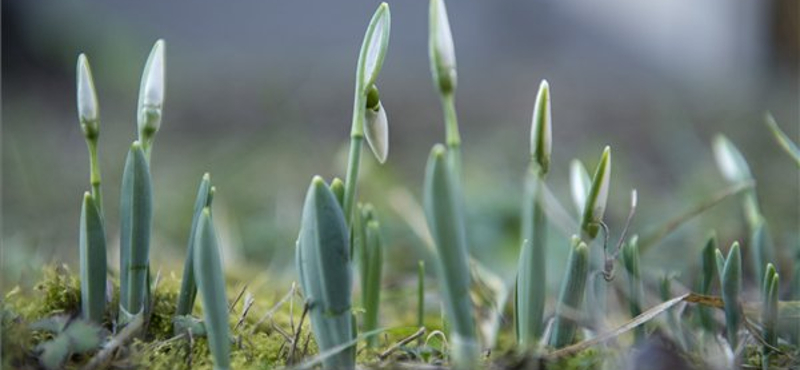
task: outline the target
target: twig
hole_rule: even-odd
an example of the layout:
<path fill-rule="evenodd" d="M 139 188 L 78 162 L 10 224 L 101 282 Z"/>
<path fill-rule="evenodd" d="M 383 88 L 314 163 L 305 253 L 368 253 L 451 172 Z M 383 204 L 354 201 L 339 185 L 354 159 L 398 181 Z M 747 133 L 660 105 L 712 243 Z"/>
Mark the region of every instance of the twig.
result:
<path fill-rule="evenodd" d="M 255 332 L 256 328 L 266 320 L 272 317 L 277 310 L 290 298 L 292 297 L 295 292 L 296 288 L 296 284 L 294 282 L 288 293 L 279 301 L 254 324 L 252 329 L 251 334 Z"/>
<path fill-rule="evenodd" d="M 383 352 L 378 355 L 379 360 L 383 361 L 394 352 L 398 349 L 417 339 L 422 337 L 426 331 L 426 327 L 420 327 L 415 333 L 401 340 Z"/>
<path fill-rule="evenodd" d="M 143 314 L 137 314 L 134 318 L 122 331 L 115 336 L 105 345 L 103 349 L 96 354 L 83 368 L 83 370 L 90 370 L 99 368 L 105 365 L 112 355 L 115 353 L 116 349 L 123 345 L 140 330 L 142 329 L 144 322 Z"/>
<path fill-rule="evenodd" d="M 697 205 L 669 221 L 661 227 L 647 236 L 643 238 L 639 245 L 640 253 L 644 253 L 649 247 L 655 244 L 678 228 L 683 224 L 691 219 L 716 205 L 726 199 L 743 191 L 754 187 L 754 181 L 746 181 L 723 190 L 713 195 L 711 199 Z"/>
<path fill-rule="evenodd" d="M 303 306 L 303 310 L 293 339 L 292 340 L 291 346 L 287 360 L 287 364 L 292 365 L 294 362 L 294 355 L 296 351 L 298 342 L 302 331 L 302 326 L 307 314 L 310 306 L 307 301 Z"/>
<path fill-rule="evenodd" d="M 245 320 L 247 315 L 248 315 L 249 311 L 254 304 L 255 303 L 255 299 L 253 297 L 249 292 L 245 299 L 244 307 L 241 315 L 240 318 L 237 323 L 234 327 L 233 330 L 237 329 L 242 325 Z"/>
<path fill-rule="evenodd" d="M 235 301 L 232 301 L 228 308 L 230 314 L 231 313 L 232 313 L 236 305 L 242 297 L 244 294 L 247 287 L 246 283 L 241 289 L 234 300 Z"/>
<path fill-rule="evenodd" d="M 150 319 L 155 308 L 156 300 L 156 292 L 160 282 L 161 276 L 161 270 L 159 269 L 153 282 L 151 286 L 151 292 L 150 297 L 149 308 L 147 312 L 146 311 L 147 316 L 144 322 L 144 332 L 146 332 L 148 328 L 150 323 Z"/>

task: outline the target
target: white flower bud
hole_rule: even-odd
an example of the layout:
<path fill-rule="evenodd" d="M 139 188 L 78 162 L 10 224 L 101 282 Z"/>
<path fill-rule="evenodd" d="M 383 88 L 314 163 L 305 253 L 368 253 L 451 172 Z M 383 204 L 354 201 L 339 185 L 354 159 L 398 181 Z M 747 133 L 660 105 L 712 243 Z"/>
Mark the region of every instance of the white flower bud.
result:
<path fill-rule="evenodd" d="M 531 153 L 532 157 L 537 163 L 542 171 L 546 173 L 549 166 L 552 149 L 552 119 L 550 99 L 549 85 L 546 80 L 542 80 L 539 89 L 534 106 L 531 133 Z"/>
<path fill-rule="evenodd" d="M 147 60 L 141 81 L 138 111 L 139 129 L 141 133 L 151 135 L 159 129 L 161 121 L 161 116 L 164 98 L 165 86 L 165 72 L 164 41 L 160 39 L 155 43 Z"/>
<path fill-rule="evenodd" d="M 365 134 L 367 142 L 376 158 L 381 164 L 385 163 L 388 155 L 389 145 L 389 137 L 387 116 L 381 102 L 379 102 L 376 110 L 370 109 L 366 109 L 365 116 Z"/>
<path fill-rule="evenodd" d="M 87 59 L 85 55 L 81 54 L 78 59 L 77 66 L 77 107 L 80 122 L 85 134 L 93 136 L 97 134 L 99 113 L 97 98 L 90 67 Z"/>
<path fill-rule="evenodd" d="M 457 84 L 456 61 L 453 40 L 446 8 L 443 0 L 431 0 L 429 8 L 429 49 L 432 73 L 434 77 L 435 82 L 442 93 L 452 93 L 455 89 Z"/>
<path fill-rule="evenodd" d="M 579 215 L 583 215 L 583 211 L 591 186 L 591 180 L 587 171 L 582 163 L 579 160 L 575 159 L 571 162 L 570 169 L 570 174 L 571 194 Z"/>
<path fill-rule="evenodd" d="M 724 136 L 720 134 L 714 137 L 713 142 L 713 149 L 715 158 L 720 171 L 727 181 L 735 183 L 746 181 L 752 178 L 749 168 L 744 158 L 737 148 Z"/>

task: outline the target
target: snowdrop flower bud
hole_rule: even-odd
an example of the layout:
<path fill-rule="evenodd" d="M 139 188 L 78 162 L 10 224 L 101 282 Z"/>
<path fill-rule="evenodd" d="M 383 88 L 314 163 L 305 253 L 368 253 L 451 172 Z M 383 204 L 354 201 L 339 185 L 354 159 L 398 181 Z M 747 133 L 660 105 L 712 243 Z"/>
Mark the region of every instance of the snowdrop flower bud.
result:
<path fill-rule="evenodd" d="M 381 164 L 385 163 L 388 153 L 389 146 L 388 123 L 386 113 L 378 97 L 377 90 L 374 86 L 370 90 L 367 101 L 368 106 L 365 112 L 365 134 L 367 142 L 376 158 Z"/>
<path fill-rule="evenodd" d="M 164 50 L 165 46 L 164 41 L 160 39 L 154 45 L 146 63 L 141 82 L 138 109 L 138 122 L 140 137 L 146 142 L 160 127 L 164 97 L 165 85 L 165 71 Z"/>
<path fill-rule="evenodd" d="M 97 137 L 99 129 L 99 112 L 97 98 L 91 71 L 88 61 L 85 55 L 81 54 L 78 59 L 77 66 L 77 106 L 80 124 L 87 139 L 92 139 Z"/>
<path fill-rule="evenodd" d="M 452 36 L 444 0 L 431 0 L 429 8 L 429 50 L 431 65 L 431 70 L 438 88 L 442 94 L 452 94 L 456 88 L 457 82 L 456 63 L 454 47 Z"/>
<path fill-rule="evenodd" d="M 730 140 L 722 135 L 717 135 L 713 140 L 713 149 L 715 158 L 718 166 L 722 174 L 726 180 L 735 183 L 746 181 L 752 178 L 749 168 L 743 156 Z"/>
<path fill-rule="evenodd" d="M 548 171 L 552 149 L 552 120 L 550 98 L 549 85 L 546 80 L 542 80 L 539 89 L 534 107 L 531 134 L 531 154 L 532 158 L 537 164 L 543 174 Z"/>

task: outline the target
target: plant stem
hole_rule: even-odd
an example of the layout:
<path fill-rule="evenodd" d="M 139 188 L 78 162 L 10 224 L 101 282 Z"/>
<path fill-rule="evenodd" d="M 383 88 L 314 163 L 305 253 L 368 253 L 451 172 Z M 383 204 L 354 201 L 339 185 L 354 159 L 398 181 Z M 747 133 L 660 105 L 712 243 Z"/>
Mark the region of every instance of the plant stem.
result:
<path fill-rule="evenodd" d="M 461 148 L 460 150 L 461 141 L 457 116 L 455 108 L 455 103 L 454 94 L 452 93 L 443 94 L 441 98 L 444 112 L 444 117 L 446 129 L 446 144 L 448 148 L 449 155 L 448 156 L 456 173 L 457 178 L 460 178 L 461 174 Z"/>
<path fill-rule="evenodd" d="M 99 167 L 98 158 L 97 141 L 96 140 L 87 140 L 87 144 L 90 156 L 90 179 L 92 195 L 96 206 L 102 217 L 103 212 L 102 201 L 100 168 Z"/>

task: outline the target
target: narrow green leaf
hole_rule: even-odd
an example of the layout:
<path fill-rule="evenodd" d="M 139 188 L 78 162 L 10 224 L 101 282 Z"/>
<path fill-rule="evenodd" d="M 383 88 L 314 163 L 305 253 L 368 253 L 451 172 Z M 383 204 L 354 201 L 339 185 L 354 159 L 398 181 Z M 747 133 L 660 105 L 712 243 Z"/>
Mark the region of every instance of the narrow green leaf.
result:
<path fill-rule="evenodd" d="M 779 276 L 774 266 L 771 263 L 766 266 L 763 282 L 762 293 L 763 300 L 762 323 L 764 330 L 764 339 L 767 345 L 762 347 L 762 352 L 764 355 L 764 361 L 768 363 L 770 353 L 772 352 L 772 348 L 777 348 L 778 342 L 778 330 L 777 326 L 778 322 L 778 300 Z"/>
<path fill-rule="evenodd" d="M 738 242 L 734 242 L 730 250 L 722 271 L 722 294 L 725 310 L 727 335 L 729 343 L 734 350 L 738 347 L 738 331 L 742 322 L 739 299 L 742 287 L 741 264 L 741 257 L 740 248 Z"/>
<path fill-rule="evenodd" d="M 331 190 L 335 196 L 341 207 L 344 201 L 345 188 L 345 184 L 340 178 L 336 177 L 332 181 L 330 185 Z"/>
<path fill-rule="evenodd" d="M 366 274 L 362 278 L 363 302 L 365 310 L 363 330 L 368 332 L 378 328 L 382 270 L 383 260 L 383 247 L 380 232 L 379 224 L 377 220 L 369 220 L 365 227 L 366 242 L 365 245 Z M 368 339 L 368 343 L 372 348 L 377 346 L 377 337 L 372 336 Z"/>
<path fill-rule="evenodd" d="M 123 173 L 120 208 L 120 257 L 121 265 L 120 272 L 121 306 L 128 314 L 136 314 L 145 308 L 145 297 L 149 288 L 147 284 L 149 265 L 149 252 L 152 221 L 152 192 L 149 166 L 140 143 L 136 140 L 132 145 L 127 157 Z"/>
<path fill-rule="evenodd" d="M 518 265 L 515 300 L 515 320 L 518 344 L 523 349 L 534 348 L 538 343 L 543 331 L 543 322 L 544 306 L 546 299 L 546 269 L 547 219 L 540 200 L 540 183 L 539 178 L 544 174 L 536 173 L 536 165 L 532 165 L 526 180 L 522 214 L 522 245 Z"/>
<path fill-rule="evenodd" d="M 637 236 L 632 236 L 628 242 L 624 244 L 622 251 L 623 264 L 628 276 L 628 293 L 629 309 L 632 317 L 638 317 L 643 311 L 643 284 L 641 278 L 640 261 Z M 641 343 L 644 339 L 644 328 L 640 326 L 635 329 L 634 333 L 635 343 Z"/>
<path fill-rule="evenodd" d="M 194 272 L 203 303 L 204 321 L 210 349 L 214 363 L 214 369 L 223 370 L 230 369 L 230 330 L 228 320 L 228 309 L 224 278 L 219 252 L 218 241 L 214 227 L 210 209 L 205 207 L 198 222 L 195 238 L 194 253 Z"/>
<path fill-rule="evenodd" d="M 448 320 L 452 328 L 450 341 L 452 346 L 454 365 L 458 368 L 470 367 L 477 363 L 478 349 L 475 325 L 470 297 L 470 280 L 464 218 L 460 204 L 458 191 L 455 186 L 456 178 L 446 156 L 451 154 L 440 144 L 436 144 L 432 150 L 426 168 L 424 191 L 424 206 L 427 222 L 438 252 L 438 271 L 443 293 L 443 305 Z"/>
<path fill-rule="evenodd" d="M 800 168 L 800 150 L 797 146 L 778 125 L 773 116 L 769 112 L 765 116 L 765 121 L 778 143 L 783 149 L 794 161 Z"/>
<path fill-rule="evenodd" d="M 722 252 L 718 247 L 715 251 L 715 260 L 716 272 L 717 270 L 719 280 L 721 286 L 722 280 L 722 273 L 724 269 L 725 262 L 725 258 Z"/>
<path fill-rule="evenodd" d="M 718 246 L 716 234 L 712 233 L 703 249 L 701 256 L 701 260 L 702 272 L 700 286 L 700 293 L 706 295 L 710 295 L 713 281 L 717 279 L 718 274 L 716 258 L 716 251 L 718 251 Z M 706 331 L 713 332 L 716 330 L 716 325 L 707 307 L 699 306 L 698 309 L 701 324 Z"/>
<path fill-rule="evenodd" d="M 210 207 L 211 190 L 210 177 L 210 173 L 205 173 L 200 183 L 193 210 L 193 215 L 191 223 L 186 255 L 181 283 L 180 293 L 179 293 L 176 312 L 176 316 L 181 316 L 190 315 L 195 302 L 197 291 L 193 266 L 193 253 L 196 233 L 199 221 L 205 207 Z"/>
<path fill-rule="evenodd" d="M 352 286 L 352 276 L 350 268 L 349 237 L 343 213 L 336 198 L 322 178 L 317 176 L 312 180 L 307 193 L 303 209 L 301 229 L 297 245 L 297 262 L 301 285 L 309 308 L 309 315 L 314 335 L 321 352 L 329 350 L 349 341 L 355 337 L 351 312 L 352 302 L 351 292 Z M 324 369 L 351 369 L 355 367 L 355 350 L 351 347 L 322 361 Z"/>
<path fill-rule="evenodd" d="M 759 217 L 758 221 L 755 223 L 754 228 L 751 234 L 750 245 L 751 256 L 753 263 L 753 270 L 756 278 L 763 278 L 765 274 L 764 266 L 770 263 L 776 262 L 774 255 L 775 255 L 773 243 L 767 227 L 767 223 L 763 217 Z"/>
<path fill-rule="evenodd" d="M 549 341 L 550 345 L 556 348 L 564 347 L 573 343 L 578 326 L 576 314 L 580 313 L 584 299 L 589 269 L 589 251 L 587 245 L 576 236 L 573 236 L 569 259 L 556 310 L 556 314 L 553 323 L 551 336 Z"/>
<path fill-rule="evenodd" d="M 79 243 L 81 288 L 81 307 L 83 319 L 98 323 L 103 322 L 106 300 L 106 282 L 107 268 L 105 232 L 102 218 L 91 194 L 86 191 L 83 201 L 80 220 Z"/>
<path fill-rule="evenodd" d="M 423 260 L 419 260 L 418 263 L 417 280 L 418 278 L 417 287 L 417 327 L 424 327 L 425 319 L 424 321 L 425 311 L 425 263 Z"/>

